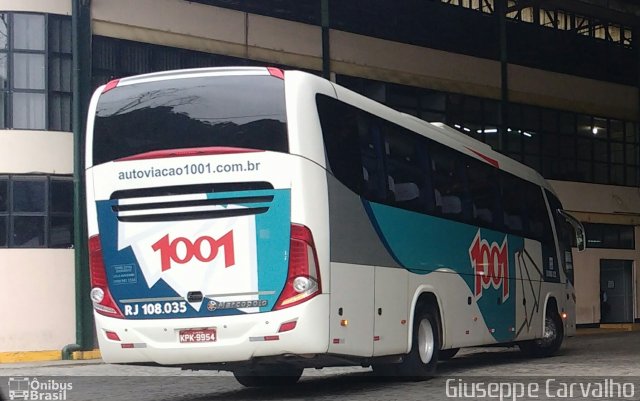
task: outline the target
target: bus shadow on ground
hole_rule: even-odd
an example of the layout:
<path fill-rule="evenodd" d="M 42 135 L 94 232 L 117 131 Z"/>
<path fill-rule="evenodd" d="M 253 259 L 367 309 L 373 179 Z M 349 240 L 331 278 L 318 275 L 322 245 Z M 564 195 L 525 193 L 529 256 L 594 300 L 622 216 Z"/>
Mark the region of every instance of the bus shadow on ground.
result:
<path fill-rule="evenodd" d="M 370 395 L 375 399 L 375 395 L 381 392 L 393 394 L 407 394 L 417 390 L 424 400 L 427 395 L 442 396 L 446 380 L 454 377 L 458 378 L 471 374 L 468 372 L 489 368 L 505 371 L 505 365 L 520 364 L 528 360 L 538 360 L 529 358 L 524 355 L 515 348 L 490 348 L 474 350 L 447 361 L 439 362 L 437 376 L 425 381 L 410 381 L 394 377 L 380 376 L 371 371 L 347 373 L 328 376 L 303 376 L 300 382 L 294 385 L 281 387 L 249 388 L 241 388 L 232 390 L 186 397 L 179 400 L 205 401 L 232 400 L 240 401 L 249 400 L 295 400 L 299 399 L 334 400 L 338 397 L 349 399 Z M 561 351 L 558 355 L 563 355 L 566 351 Z"/>

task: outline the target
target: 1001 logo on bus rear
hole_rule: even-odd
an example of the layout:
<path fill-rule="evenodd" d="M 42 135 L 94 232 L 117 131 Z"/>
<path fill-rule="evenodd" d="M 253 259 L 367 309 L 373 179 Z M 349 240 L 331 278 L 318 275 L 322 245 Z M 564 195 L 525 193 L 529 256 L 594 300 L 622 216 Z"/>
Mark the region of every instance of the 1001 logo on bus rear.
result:
<path fill-rule="evenodd" d="M 161 265 L 162 273 L 172 268 L 172 263 L 181 264 L 185 264 L 189 262 L 194 258 L 201 262 L 211 262 L 217 257 L 220 247 L 224 250 L 225 267 L 229 267 L 235 264 L 234 244 L 233 237 L 233 231 L 231 230 L 217 240 L 209 236 L 202 236 L 198 238 L 193 242 L 186 237 L 180 237 L 170 240 L 168 234 L 163 237 L 151 246 L 155 252 L 160 252 Z"/>

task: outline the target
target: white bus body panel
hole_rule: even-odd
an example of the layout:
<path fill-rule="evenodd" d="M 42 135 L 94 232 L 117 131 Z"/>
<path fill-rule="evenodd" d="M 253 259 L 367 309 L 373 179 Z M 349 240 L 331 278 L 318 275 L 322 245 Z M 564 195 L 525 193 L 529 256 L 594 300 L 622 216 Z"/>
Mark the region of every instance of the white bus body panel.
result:
<path fill-rule="evenodd" d="M 325 320 L 317 317 L 328 316 L 328 295 L 319 295 L 307 302 L 283 310 L 264 313 L 211 318 L 146 320 L 126 320 L 107 317 L 94 312 L 98 338 L 102 359 L 108 363 L 129 363 L 152 362 L 169 365 L 246 361 L 256 357 L 263 357 L 290 354 L 321 354 L 327 351 L 328 326 Z M 217 342 L 183 344 L 179 342 L 179 330 L 193 327 L 204 328 L 216 327 L 217 333 Z M 290 332 L 277 333 L 281 323 L 297 320 L 296 328 Z M 116 332 L 121 340 L 120 342 L 107 339 L 106 331 Z M 278 340 L 265 341 L 264 336 L 279 336 Z M 122 349 L 122 344 L 133 344 L 133 348 Z"/>
<path fill-rule="evenodd" d="M 374 266 L 354 265 L 332 262 L 331 267 L 332 280 L 330 310 L 330 336 L 329 353 L 351 355 L 366 357 L 370 357 L 373 353 L 374 305 Z"/>
<path fill-rule="evenodd" d="M 374 312 L 375 316 L 373 337 L 374 345 L 373 356 L 407 353 L 407 335 L 412 331 L 409 319 L 409 300 L 407 294 L 409 274 L 405 269 L 375 266 L 375 285 Z"/>

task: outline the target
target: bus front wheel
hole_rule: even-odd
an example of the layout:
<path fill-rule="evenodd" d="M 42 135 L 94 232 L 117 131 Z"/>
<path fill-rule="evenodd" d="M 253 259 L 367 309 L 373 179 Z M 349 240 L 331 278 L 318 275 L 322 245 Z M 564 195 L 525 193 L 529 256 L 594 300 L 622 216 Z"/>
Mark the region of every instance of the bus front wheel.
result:
<path fill-rule="evenodd" d="M 542 338 L 523 342 L 519 344 L 519 346 L 522 352 L 529 356 L 538 357 L 548 357 L 557 353 L 561 346 L 564 338 L 563 321 L 555 310 L 551 312 L 547 312 L 547 316 L 545 316 L 545 326 Z"/>

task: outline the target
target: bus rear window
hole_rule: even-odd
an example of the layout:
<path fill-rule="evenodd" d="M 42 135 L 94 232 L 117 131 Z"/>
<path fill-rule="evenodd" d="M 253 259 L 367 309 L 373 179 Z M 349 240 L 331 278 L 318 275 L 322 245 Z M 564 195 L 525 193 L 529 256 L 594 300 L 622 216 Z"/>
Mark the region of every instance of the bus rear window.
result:
<path fill-rule="evenodd" d="M 188 78 L 159 81 L 118 87 L 100 96 L 95 117 L 93 145 L 93 165 L 99 164 L 125 157 L 158 150 L 220 146 L 288 152 L 284 89 L 284 81 L 270 76 L 225 76 Z"/>

